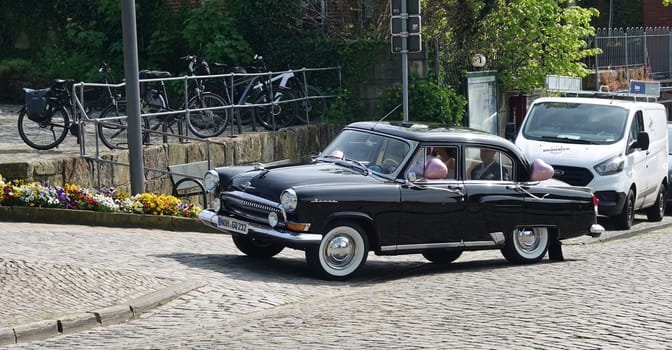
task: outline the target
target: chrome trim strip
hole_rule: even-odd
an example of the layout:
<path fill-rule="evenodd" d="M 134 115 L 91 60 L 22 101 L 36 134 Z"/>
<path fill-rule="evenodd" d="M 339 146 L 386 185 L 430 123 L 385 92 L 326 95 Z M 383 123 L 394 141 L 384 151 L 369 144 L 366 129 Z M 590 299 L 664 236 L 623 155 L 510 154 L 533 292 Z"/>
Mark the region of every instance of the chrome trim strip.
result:
<path fill-rule="evenodd" d="M 313 243 L 319 244 L 322 239 L 322 235 L 313 233 L 299 233 L 295 234 L 279 231 L 273 228 L 260 226 L 259 224 L 248 222 L 248 230 L 256 234 L 263 235 L 284 240 L 296 242 Z M 210 210 L 202 210 L 198 216 L 201 222 L 222 232 L 231 233 L 230 231 L 217 227 L 219 220 L 218 214 Z"/>
<path fill-rule="evenodd" d="M 466 242 L 463 241 L 459 242 L 434 243 L 420 244 L 396 245 L 385 246 L 381 246 L 381 251 L 396 251 L 409 250 L 424 249 L 447 248 L 474 247 L 487 247 L 491 246 L 493 247 L 497 246 L 496 242 L 492 241 L 482 241 Z"/>

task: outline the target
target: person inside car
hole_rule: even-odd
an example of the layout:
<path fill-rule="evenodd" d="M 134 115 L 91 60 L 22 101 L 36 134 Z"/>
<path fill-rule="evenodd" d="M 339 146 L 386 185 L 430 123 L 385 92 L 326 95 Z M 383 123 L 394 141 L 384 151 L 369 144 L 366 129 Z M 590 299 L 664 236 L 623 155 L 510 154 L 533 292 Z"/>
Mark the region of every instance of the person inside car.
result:
<path fill-rule="evenodd" d="M 451 179 L 456 179 L 456 149 L 451 147 L 438 147 L 435 151 L 437 157 L 446 165 L 447 169 L 447 174 L 446 178 Z"/>
<path fill-rule="evenodd" d="M 509 175 L 507 169 L 503 168 L 500 163 L 495 159 L 498 152 L 492 149 L 484 148 L 480 148 L 480 155 L 481 163 L 472 168 L 469 173 L 472 180 L 509 180 Z"/>

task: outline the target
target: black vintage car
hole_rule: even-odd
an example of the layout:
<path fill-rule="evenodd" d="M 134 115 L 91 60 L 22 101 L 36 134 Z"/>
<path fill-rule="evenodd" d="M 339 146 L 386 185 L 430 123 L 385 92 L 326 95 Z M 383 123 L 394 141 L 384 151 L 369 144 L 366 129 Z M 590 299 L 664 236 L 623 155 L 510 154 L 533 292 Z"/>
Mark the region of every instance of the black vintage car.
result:
<path fill-rule="evenodd" d="M 562 259 L 560 240 L 584 235 L 599 236 L 605 229 L 596 223 L 597 200 L 589 188 L 574 187 L 551 178 L 554 169 L 539 160 L 530 164 L 516 146 L 500 137 L 471 130 L 398 122 L 358 122 L 347 126 L 310 164 L 275 166 L 267 165 L 222 167 L 207 171 L 204 180 L 207 188 L 216 194 L 219 204 L 200 213 L 200 221 L 231 235 L 237 248 L 250 257 L 269 258 L 287 247 L 304 250 L 309 267 L 323 278 L 346 279 L 363 266 L 370 251 L 378 255 L 410 254 L 419 253 L 432 262 L 447 263 L 454 261 L 466 250 L 500 249 L 507 260 L 516 263 L 531 263 L 540 261 L 548 251 L 551 259 Z"/>

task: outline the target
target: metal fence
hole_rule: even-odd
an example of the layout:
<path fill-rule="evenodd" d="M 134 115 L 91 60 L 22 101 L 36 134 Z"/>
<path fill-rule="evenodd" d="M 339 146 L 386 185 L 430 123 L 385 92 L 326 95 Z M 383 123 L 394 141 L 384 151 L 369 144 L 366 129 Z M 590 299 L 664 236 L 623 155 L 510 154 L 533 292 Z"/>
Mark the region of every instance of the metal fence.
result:
<path fill-rule="evenodd" d="M 589 41 L 592 47 L 601 49 L 602 53 L 596 56 L 590 57 L 584 61 L 588 67 L 596 72 L 599 80 L 600 71 L 606 71 L 621 70 L 628 80 L 635 69 L 643 69 L 648 77 L 655 80 L 672 80 L 672 27 L 635 27 L 633 28 L 609 28 L 597 29 L 596 36 Z"/>

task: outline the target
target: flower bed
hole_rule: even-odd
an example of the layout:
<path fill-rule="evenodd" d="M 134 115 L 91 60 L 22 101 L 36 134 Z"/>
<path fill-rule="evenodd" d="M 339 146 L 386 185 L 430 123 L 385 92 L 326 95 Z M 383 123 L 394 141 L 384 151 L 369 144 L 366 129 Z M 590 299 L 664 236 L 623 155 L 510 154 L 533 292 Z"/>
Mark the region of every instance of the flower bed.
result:
<path fill-rule="evenodd" d="M 0 206 L 72 209 L 114 213 L 128 213 L 173 216 L 192 218 L 196 218 L 202 209 L 197 205 L 182 203 L 180 199 L 170 195 L 160 194 L 144 193 L 131 196 L 116 189 L 111 188 L 94 192 L 72 184 L 66 184 L 63 188 L 35 182 L 28 182 L 21 180 L 8 181 L 0 175 Z"/>

